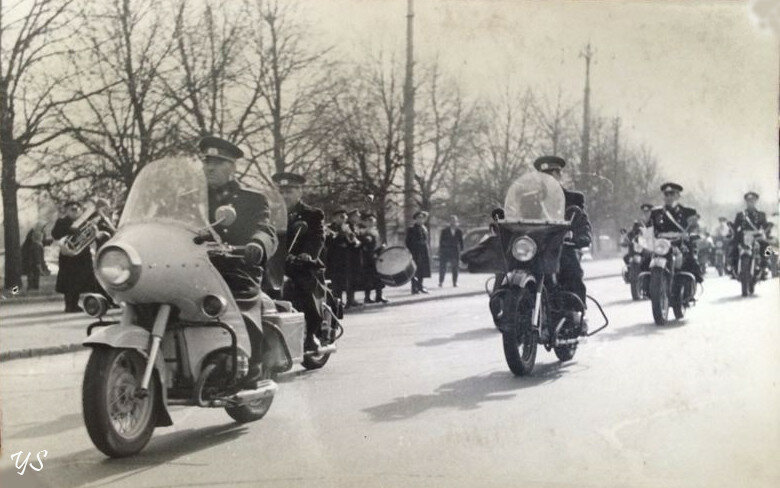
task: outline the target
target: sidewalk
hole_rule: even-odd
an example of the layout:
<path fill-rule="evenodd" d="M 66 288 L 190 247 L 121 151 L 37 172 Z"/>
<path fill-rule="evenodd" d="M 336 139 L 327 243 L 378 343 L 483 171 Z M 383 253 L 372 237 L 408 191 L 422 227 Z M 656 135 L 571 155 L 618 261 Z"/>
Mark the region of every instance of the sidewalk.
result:
<path fill-rule="evenodd" d="M 22 358 L 64 353 L 82 349 L 81 343 L 86 336 L 86 327 L 95 320 L 83 314 L 66 314 L 62 312 L 63 306 L 60 296 L 56 296 L 47 302 L 36 302 L 13 300 L 0 301 L 0 361 Z M 458 288 L 451 287 L 451 277 L 448 275 L 443 288 L 437 286 L 438 276 L 425 281 L 430 294 L 411 295 L 409 284 L 402 287 L 385 289 L 385 296 L 392 302 L 388 304 L 370 304 L 348 311 L 345 319 L 348 323 L 359 318 L 362 311 L 453 298 L 473 296 L 485 294 L 485 282 L 493 275 L 461 273 Z M 619 276 L 623 262 L 619 259 L 596 261 L 584 261 L 583 266 L 587 280 Z M 119 314 L 119 310 L 110 310 L 108 319 Z M 355 297 L 360 303 L 363 299 L 363 294 L 359 293 Z"/>

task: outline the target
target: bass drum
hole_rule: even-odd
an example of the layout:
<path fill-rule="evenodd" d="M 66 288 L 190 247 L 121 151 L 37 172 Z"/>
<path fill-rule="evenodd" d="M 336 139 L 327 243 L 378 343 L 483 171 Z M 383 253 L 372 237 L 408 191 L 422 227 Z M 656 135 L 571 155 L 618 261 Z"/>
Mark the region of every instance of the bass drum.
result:
<path fill-rule="evenodd" d="M 376 263 L 376 269 L 380 281 L 388 286 L 394 287 L 401 286 L 409 282 L 416 272 L 416 265 L 410 252 L 405 247 L 395 246 L 384 249 L 379 253 Z"/>

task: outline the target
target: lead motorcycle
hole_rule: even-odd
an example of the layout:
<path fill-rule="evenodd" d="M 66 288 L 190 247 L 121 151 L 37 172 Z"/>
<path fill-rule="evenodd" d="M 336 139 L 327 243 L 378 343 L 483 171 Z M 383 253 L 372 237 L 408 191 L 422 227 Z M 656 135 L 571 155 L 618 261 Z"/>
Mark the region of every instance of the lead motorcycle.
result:
<path fill-rule="evenodd" d="M 89 327 L 85 345 L 93 349 L 84 374 L 82 403 L 85 425 L 95 446 L 110 457 L 122 457 L 137 453 L 148 443 L 155 427 L 172 425 L 169 408 L 174 405 L 224 409 L 229 416 L 241 423 L 259 420 L 268 412 L 277 389 L 274 377 L 302 361 L 306 367 L 321 367 L 343 331 L 336 312 L 327 304 L 323 304 L 322 345 L 317 351 L 304 353 L 305 317 L 284 300 L 273 300 L 261 290 L 263 267 L 250 274 L 243 270 L 243 248 L 222 243 L 215 228 L 232 224 L 236 215 L 231 205 L 216 209 L 215 222 L 209 223 L 206 179 L 199 160 L 180 156 L 150 164 L 140 172 L 130 192 L 116 234 L 99 249 L 95 257 L 95 275 L 107 292 L 122 307 L 121 319 L 113 322 L 102 320 L 108 304 L 102 295 L 88 295 L 82 300 L 86 312 L 100 319 Z M 265 191 L 274 228 L 286 230 L 286 212 L 281 195 L 270 187 Z M 256 381 L 247 380 L 252 337 L 261 347 L 262 376 Z"/>
<path fill-rule="evenodd" d="M 571 221 L 565 219 L 565 200 L 563 190 L 556 180 L 549 175 L 533 172 L 519 178 L 509 188 L 503 209 L 493 211 L 492 235 L 477 246 L 463 254 L 462 258 L 469 266 L 469 271 L 491 271 L 497 274 L 490 295 L 489 305 L 495 323 L 502 334 L 504 355 L 510 370 L 516 375 L 529 375 L 534 368 L 538 344 L 554 352 L 560 361 L 566 361 L 574 358 L 587 309 L 578 296 L 562 289 L 558 281 L 561 251 L 567 234 L 571 229 Z M 605 321 L 603 325 L 589 334 L 593 335 L 607 326 L 608 321 L 599 304 L 593 300 Z M 573 215 L 580 210 L 575 206 L 567 210 Z"/>
<path fill-rule="evenodd" d="M 684 252 L 690 247 L 695 247 L 695 237 L 684 232 L 662 232 L 655 236 L 653 247 L 653 255 L 650 266 L 650 271 L 642 272 L 642 276 L 649 276 L 650 283 L 649 292 L 653 317 L 657 326 L 667 324 L 670 307 L 676 319 L 683 319 L 687 309 L 695 303 L 695 294 L 697 287 L 695 276 L 691 273 L 682 270 Z"/>

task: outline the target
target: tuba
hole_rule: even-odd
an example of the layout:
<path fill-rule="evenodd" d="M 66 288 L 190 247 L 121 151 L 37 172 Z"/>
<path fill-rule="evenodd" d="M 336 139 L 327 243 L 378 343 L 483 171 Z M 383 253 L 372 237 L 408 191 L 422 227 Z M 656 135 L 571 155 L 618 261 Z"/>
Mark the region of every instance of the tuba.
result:
<path fill-rule="evenodd" d="M 61 245 L 61 254 L 68 256 L 75 256 L 79 254 L 96 240 L 100 237 L 109 236 L 113 235 L 117 231 L 110 218 L 104 215 L 101 209 L 93 206 L 91 211 L 85 211 L 82 216 L 74 222 L 72 228 L 76 229 L 76 232 L 65 237 Z"/>

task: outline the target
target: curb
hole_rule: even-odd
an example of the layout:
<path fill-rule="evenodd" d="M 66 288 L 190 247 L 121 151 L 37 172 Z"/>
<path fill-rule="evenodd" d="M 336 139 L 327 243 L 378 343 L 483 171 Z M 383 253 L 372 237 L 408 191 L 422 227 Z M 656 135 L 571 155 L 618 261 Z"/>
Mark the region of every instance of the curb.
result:
<path fill-rule="evenodd" d="M 3 297 L 0 301 L 0 305 L 13 305 L 18 304 L 41 303 L 54 302 L 63 300 L 63 296 L 60 294 L 54 294 L 52 295 L 21 296 L 11 297 Z"/>
<path fill-rule="evenodd" d="M 36 348 L 29 348 L 19 350 L 0 352 L 0 362 L 36 357 L 56 355 L 69 353 L 87 349 L 81 342 L 55 346 Z M 453 298 L 463 298 L 482 295 L 486 294 L 485 289 L 463 292 L 444 295 L 437 295 L 422 297 L 413 300 L 395 301 L 383 305 L 377 304 L 372 304 L 349 311 L 348 315 L 361 314 L 368 310 L 398 306 L 409 305 L 434 301 L 438 301 Z M 589 278 L 585 278 L 585 281 L 590 281 L 618 277 L 622 275 L 616 272 L 616 274 L 600 275 Z"/>

